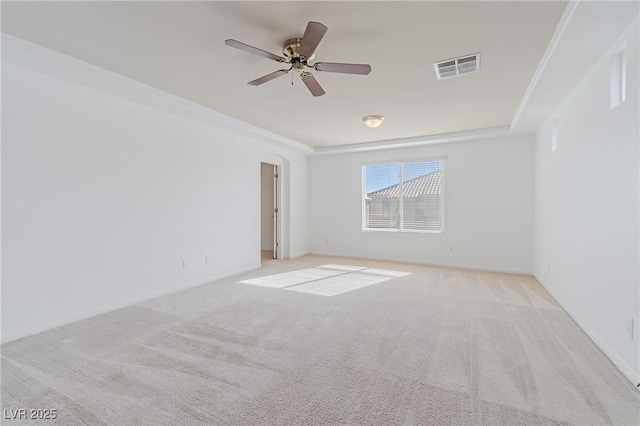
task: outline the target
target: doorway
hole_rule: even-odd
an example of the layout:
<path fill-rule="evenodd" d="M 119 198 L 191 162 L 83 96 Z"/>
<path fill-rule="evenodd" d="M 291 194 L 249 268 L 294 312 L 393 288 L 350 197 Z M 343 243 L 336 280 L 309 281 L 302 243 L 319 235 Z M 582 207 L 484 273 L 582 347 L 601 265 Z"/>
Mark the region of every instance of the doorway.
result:
<path fill-rule="evenodd" d="M 261 165 L 261 260 L 263 263 L 269 261 L 274 260 L 279 258 L 279 221 L 278 190 L 279 166 L 262 162 Z"/>

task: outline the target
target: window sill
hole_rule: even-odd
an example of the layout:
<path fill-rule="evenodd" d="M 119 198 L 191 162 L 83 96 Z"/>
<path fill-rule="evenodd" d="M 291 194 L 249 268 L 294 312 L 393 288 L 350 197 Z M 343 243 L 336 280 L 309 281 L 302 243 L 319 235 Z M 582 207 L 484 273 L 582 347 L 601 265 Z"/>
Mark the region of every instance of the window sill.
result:
<path fill-rule="evenodd" d="M 442 234 L 445 232 L 442 230 L 433 231 L 431 230 L 410 230 L 400 229 L 370 228 L 362 228 L 361 231 L 367 233 L 383 232 L 384 233 L 407 233 L 430 234 Z"/>

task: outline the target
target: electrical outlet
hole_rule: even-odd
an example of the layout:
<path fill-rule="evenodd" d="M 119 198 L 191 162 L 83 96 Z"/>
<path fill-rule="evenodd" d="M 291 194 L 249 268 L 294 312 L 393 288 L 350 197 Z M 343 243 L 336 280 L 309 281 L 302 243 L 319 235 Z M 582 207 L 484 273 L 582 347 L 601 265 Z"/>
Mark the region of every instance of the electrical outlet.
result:
<path fill-rule="evenodd" d="M 453 253 L 453 246 L 449 246 L 448 250 L 449 250 L 450 253 Z"/>
<path fill-rule="evenodd" d="M 635 337 L 635 322 L 633 318 L 627 316 L 626 321 L 627 334 L 632 341 Z"/>
<path fill-rule="evenodd" d="M 187 262 L 183 260 L 182 265 L 182 269 L 185 270 L 187 269 Z"/>
<path fill-rule="evenodd" d="M 205 264 L 209 264 L 210 263 L 210 259 L 209 256 L 205 256 L 204 261 Z"/>

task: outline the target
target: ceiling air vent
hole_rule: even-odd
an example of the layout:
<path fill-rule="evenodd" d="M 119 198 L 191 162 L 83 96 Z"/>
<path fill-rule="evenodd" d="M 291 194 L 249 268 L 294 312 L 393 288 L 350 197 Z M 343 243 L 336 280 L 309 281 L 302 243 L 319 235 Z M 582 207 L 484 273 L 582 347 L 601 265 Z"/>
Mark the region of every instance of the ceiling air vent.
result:
<path fill-rule="evenodd" d="M 458 58 L 448 60 L 434 63 L 434 66 L 438 80 L 474 72 L 479 70 L 480 62 L 480 55 L 478 52 L 477 54 L 469 55 Z"/>

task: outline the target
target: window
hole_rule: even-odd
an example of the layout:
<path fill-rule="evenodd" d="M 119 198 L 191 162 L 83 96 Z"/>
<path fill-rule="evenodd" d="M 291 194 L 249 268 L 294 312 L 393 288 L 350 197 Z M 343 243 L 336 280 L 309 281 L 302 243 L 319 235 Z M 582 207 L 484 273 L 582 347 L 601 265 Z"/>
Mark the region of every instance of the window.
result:
<path fill-rule="evenodd" d="M 367 164 L 362 166 L 362 229 L 367 230 L 389 230 L 435 232 L 442 232 L 444 221 L 444 160 L 436 160 Z"/>
<path fill-rule="evenodd" d="M 611 64 L 610 85 L 610 109 L 612 110 L 625 101 L 626 97 L 626 58 L 624 49 L 613 55 Z"/>

